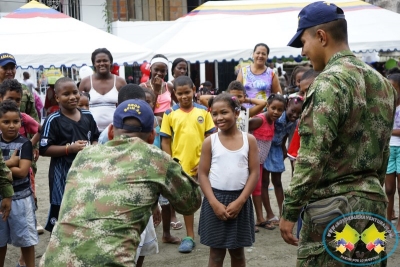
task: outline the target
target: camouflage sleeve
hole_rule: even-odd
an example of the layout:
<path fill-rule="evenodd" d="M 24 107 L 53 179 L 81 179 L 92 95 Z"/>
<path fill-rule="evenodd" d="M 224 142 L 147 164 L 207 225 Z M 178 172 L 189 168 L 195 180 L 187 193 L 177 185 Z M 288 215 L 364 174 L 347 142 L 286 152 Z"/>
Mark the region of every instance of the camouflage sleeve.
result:
<path fill-rule="evenodd" d="M 387 143 L 388 145 L 384 147 L 382 158 L 382 164 L 381 168 L 377 170 L 378 178 L 381 185 L 382 186 L 384 185 L 386 174 L 388 161 L 390 153 L 389 140 Z"/>
<path fill-rule="evenodd" d="M 200 207 L 201 203 L 201 195 L 198 183 L 196 181 L 183 171 L 181 166 L 176 162 L 171 159 L 168 167 L 166 180 L 164 185 L 161 188 L 161 194 L 170 201 L 170 203 L 178 213 L 185 215 L 191 215 L 195 213 Z"/>
<path fill-rule="evenodd" d="M 14 193 L 12 183 L 12 177 L 11 172 L 5 164 L 5 162 L 4 162 L 1 150 L 0 151 L 0 196 L 4 198 L 10 197 L 13 196 Z"/>
<path fill-rule="evenodd" d="M 285 197 L 282 217 L 289 221 L 296 222 L 301 210 L 309 200 L 318 183 L 322 177 L 324 168 L 329 158 L 332 142 L 336 137 L 339 123 L 340 111 L 339 105 L 337 99 L 344 99 L 338 96 L 338 91 L 335 87 L 334 82 L 318 77 L 315 81 L 310 89 L 305 102 L 302 117 L 299 128 L 300 140 L 300 146 L 294 175 L 288 188 L 285 193 Z"/>

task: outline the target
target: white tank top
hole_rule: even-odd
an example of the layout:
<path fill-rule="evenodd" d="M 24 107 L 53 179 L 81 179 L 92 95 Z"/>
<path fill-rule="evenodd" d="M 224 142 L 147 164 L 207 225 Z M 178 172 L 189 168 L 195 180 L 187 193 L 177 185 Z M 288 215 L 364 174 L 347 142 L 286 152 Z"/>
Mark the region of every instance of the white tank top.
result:
<path fill-rule="evenodd" d="M 242 132 L 243 138 L 243 145 L 240 149 L 233 151 L 224 147 L 219 138 L 218 133 L 211 134 L 211 150 L 212 154 L 211 165 L 209 176 L 211 187 L 220 190 L 242 190 L 247 182 L 249 174 L 248 162 L 249 148 L 247 133 Z"/>
<path fill-rule="evenodd" d="M 116 75 L 114 75 L 114 85 L 112 89 L 107 93 L 103 95 L 98 93 L 93 86 L 92 75 L 90 76 L 91 88 L 89 92 L 90 96 L 90 110 L 96 122 L 100 132 L 104 130 L 109 124 L 113 122 L 113 114 L 116 109 L 116 105 L 118 101 L 118 91 L 116 87 Z"/>

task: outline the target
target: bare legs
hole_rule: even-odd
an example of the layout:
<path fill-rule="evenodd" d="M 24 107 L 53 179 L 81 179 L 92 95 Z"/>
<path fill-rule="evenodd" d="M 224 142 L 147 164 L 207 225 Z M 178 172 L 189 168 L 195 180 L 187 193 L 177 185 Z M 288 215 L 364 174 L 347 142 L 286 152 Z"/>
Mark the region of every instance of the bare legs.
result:
<path fill-rule="evenodd" d="M 3 247 L 0 247 L 0 267 L 3 267 L 4 266 L 5 258 L 7 250 L 7 245 Z"/>
<path fill-rule="evenodd" d="M 25 263 L 25 266 L 30 267 L 35 267 L 35 251 L 34 246 L 29 246 L 31 247 L 22 247 L 21 250 L 23 259 Z M 2 267 L 4 266 L 5 258 L 7 250 L 7 246 L 5 246 L 0 248 L 0 267 Z"/>
<path fill-rule="evenodd" d="M 400 177 L 399 173 L 396 177 L 396 173 L 391 173 L 393 174 L 387 174 L 385 180 L 385 191 L 389 201 L 387 211 L 387 218 L 390 222 L 391 221 L 393 213 L 394 213 L 394 197 L 396 192 L 396 188 L 400 196 Z M 397 223 L 396 230 L 398 232 L 400 232 L 400 218 Z M 400 204 L 400 198 L 399 200 L 399 206 Z M 397 182 L 397 186 L 396 186 L 396 182 Z"/>
<path fill-rule="evenodd" d="M 209 261 L 208 267 L 222 267 L 226 253 L 226 249 L 210 248 L 210 252 Z M 245 267 L 246 265 L 244 250 L 244 248 L 239 248 L 237 249 L 228 250 L 228 251 L 231 257 L 231 267 Z"/>
<path fill-rule="evenodd" d="M 194 231 L 194 215 L 189 215 L 187 216 L 182 216 L 184 217 L 185 227 L 186 225 L 187 236 L 188 236 L 194 239 L 195 236 Z"/>
<path fill-rule="evenodd" d="M 22 255 L 25 261 L 25 266 L 28 267 L 35 267 L 35 251 L 34 246 L 29 246 L 31 247 L 22 247 L 21 249 Z"/>
<path fill-rule="evenodd" d="M 262 195 L 261 193 L 263 203 L 267 213 L 267 220 L 274 218 L 275 216 L 273 212 L 270 204 L 268 188 L 269 184 L 269 176 L 270 172 L 264 169 L 263 171 L 262 180 Z M 280 215 L 282 212 L 282 206 L 284 198 L 283 187 L 282 188 L 281 177 L 281 173 L 279 173 L 271 172 L 271 178 L 278 204 L 279 212 Z"/>
<path fill-rule="evenodd" d="M 180 239 L 177 237 L 172 236 L 170 232 L 171 215 L 171 211 L 170 204 L 166 205 L 164 205 L 163 204 L 161 213 L 162 217 L 163 233 L 162 242 L 167 243 L 178 244 L 180 243 Z"/>

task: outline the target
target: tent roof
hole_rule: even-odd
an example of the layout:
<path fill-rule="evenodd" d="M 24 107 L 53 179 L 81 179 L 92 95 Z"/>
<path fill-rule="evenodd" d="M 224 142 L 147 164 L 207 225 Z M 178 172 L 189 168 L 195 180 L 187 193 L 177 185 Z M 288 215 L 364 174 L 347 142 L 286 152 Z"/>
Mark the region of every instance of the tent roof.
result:
<path fill-rule="evenodd" d="M 300 57 L 301 49 L 288 47 L 287 44 L 296 32 L 298 21 L 298 14 L 303 7 L 314 1 L 306 0 L 264 0 L 262 1 L 210 1 L 200 6 L 185 16 L 175 21 L 172 26 L 160 33 L 154 35 L 144 42 L 146 46 L 158 53 L 164 54 L 171 60 L 177 57 L 182 57 L 190 61 L 215 61 L 248 59 L 251 55 L 255 44 L 262 42 L 267 44 L 270 48 L 270 58 L 279 58 Z M 350 48 L 355 52 L 390 51 L 400 50 L 400 33 L 397 29 L 397 25 L 400 25 L 400 14 L 395 13 L 369 4 L 363 1 L 351 0 L 330 0 L 344 10 L 348 26 Z M 143 36 L 135 31 L 146 31 L 147 28 L 143 26 L 132 31 L 130 35 L 120 36 L 136 42 L 135 36 Z"/>
<path fill-rule="evenodd" d="M 142 46 L 128 41 L 98 29 L 80 21 L 72 18 L 49 7 L 36 1 L 32 1 L 0 19 L 0 34 L 1 52 L 5 52 L 13 54 L 17 61 L 18 66 L 24 68 L 33 67 L 33 68 L 54 66 L 56 67 L 77 65 L 75 66 L 91 65 L 91 54 L 95 49 L 103 47 L 107 48 L 111 53 L 114 59 L 114 63 L 121 65 L 126 64 L 140 63 L 149 58 L 152 52 L 148 49 Z"/>

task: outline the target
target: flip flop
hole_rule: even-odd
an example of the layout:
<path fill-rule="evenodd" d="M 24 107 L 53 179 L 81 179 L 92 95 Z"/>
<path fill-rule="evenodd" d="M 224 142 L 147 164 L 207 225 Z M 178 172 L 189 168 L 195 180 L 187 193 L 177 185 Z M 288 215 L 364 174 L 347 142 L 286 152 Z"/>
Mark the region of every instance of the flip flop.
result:
<path fill-rule="evenodd" d="M 266 221 L 255 225 L 255 226 L 263 228 L 267 230 L 274 230 L 276 227 L 271 224 L 270 222 Z"/>
<path fill-rule="evenodd" d="M 255 229 L 254 227 L 255 231 L 254 229 L 255 233 L 257 233 L 259 232 L 259 229 L 255 224 Z"/>
<path fill-rule="evenodd" d="M 181 222 L 179 221 L 175 222 L 171 222 L 170 225 L 173 230 L 178 230 L 182 228 L 183 226 Z"/>
<path fill-rule="evenodd" d="M 276 216 L 274 216 L 274 217 L 266 221 L 268 222 L 275 226 L 279 226 L 279 221 L 280 221 L 278 217 Z"/>

